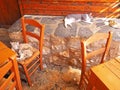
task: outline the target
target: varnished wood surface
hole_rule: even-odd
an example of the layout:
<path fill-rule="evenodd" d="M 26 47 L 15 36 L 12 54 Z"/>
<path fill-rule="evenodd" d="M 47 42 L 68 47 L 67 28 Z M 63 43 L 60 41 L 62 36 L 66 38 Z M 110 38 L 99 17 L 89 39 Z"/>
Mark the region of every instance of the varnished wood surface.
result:
<path fill-rule="evenodd" d="M 120 57 L 116 57 L 116 58 L 109 60 L 109 61 L 94 67 L 91 69 L 91 75 L 88 87 L 88 90 L 91 88 L 93 87 L 91 86 L 95 86 L 97 90 L 120 90 Z"/>
<path fill-rule="evenodd" d="M 18 1 L 19 0 L 0 0 L 0 27 L 5 27 L 9 26 L 15 22 L 15 21 L 19 19 L 21 15 L 20 14 L 19 6 Z"/>
<path fill-rule="evenodd" d="M 16 57 L 16 53 L 6 46 L 1 42 L 0 43 L 0 64 L 1 64 L 8 60 L 8 58 L 12 57 L 10 58 L 14 59 Z"/>
<path fill-rule="evenodd" d="M 18 64 L 16 58 L 16 53 L 14 52 L 0 41 L 0 90 L 6 90 L 4 89 L 14 90 L 14 89 L 18 90 L 22 90 L 22 85 L 21 84 L 20 77 L 18 69 Z M 6 75 L 8 75 L 8 77 L 3 77 Z"/>
<path fill-rule="evenodd" d="M 48 15 L 66 15 L 72 13 L 93 13 L 93 16 L 104 17 L 119 17 L 120 8 L 119 7 L 119 0 L 28 0 L 30 1 L 26 0 L 19 0 L 19 2 L 21 13 L 22 15 L 27 14 L 31 14 Z"/>

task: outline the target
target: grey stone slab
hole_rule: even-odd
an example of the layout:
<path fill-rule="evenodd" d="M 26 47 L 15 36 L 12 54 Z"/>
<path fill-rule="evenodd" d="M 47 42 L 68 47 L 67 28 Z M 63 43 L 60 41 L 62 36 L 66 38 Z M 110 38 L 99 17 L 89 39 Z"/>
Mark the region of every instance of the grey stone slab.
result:
<path fill-rule="evenodd" d="M 97 32 L 102 32 L 106 33 L 112 30 L 113 28 L 109 26 L 104 26 L 99 28 L 101 29 Z"/>
<path fill-rule="evenodd" d="M 15 23 L 11 25 L 11 26 L 8 30 L 8 32 L 14 32 L 21 31 L 22 30 L 21 21 L 19 18 Z"/>
<path fill-rule="evenodd" d="M 105 25 L 104 22 L 99 22 L 101 23 L 96 23 L 97 28 L 98 27 L 101 27 Z"/>
<path fill-rule="evenodd" d="M 53 26 L 52 28 L 51 25 L 46 25 L 45 28 L 45 32 L 44 30 L 45 35 L 53 34 L 54 30 Z"/>
<path fill-rule="evenodd" d="M 30 25 L 26 25 L 26 29 L 29 31 L 33 32 L 34 31 L 36 27 Z"/>
<path fill-rule="evenodd" d="M 84 26 L 90 25 L 92 24 L 82 21 L 79 22 L 79 23 Z"/>
<path fill-rule="evenodd" d="M 101 28 L 98 32 L 108 33 L 110 31 L 114 32 L 113 33 L 112 39 L 115 41 L 120 41 L 120 29 L 117 29 L 109 26 L 105 26 Z"/>
<path fill-rule="evenodd" d="M 92 34 L 93 36 L 93 32 L 89 29 L 91 28 L 84 27 L 81 27 L 79 30 L 78 35 L 83 38 L 87 38 L 91 36 Z"/>
<path fill-rule="evenodd" d="M 41 19 L 43 18 L 39 17 L 35 17 L 34 19 L 38 21 L 39 22 L 41 22 Z"/>
<path fill-rule="evenodd" d="M 56 23 L 55 19 L 48 17 L 43 17 L 41 21 L 41 23 L 46 24 L 55 24 Z"/>
<path fill-rule="evenodd" d="M 71 37 L 73 38 L 68 38 L 67 41 L 67 47 L 75 50 L 79 50 L 80 48 L 80 39 L 79 38 Z"/>
<path fill-rule="evenodd" d="M 63 24 L 64 23 L 60 23 L 59 25 L 58 23 L 58 27 L 56 29 L 55 33 L 54 33 L 56 36 L 65 37 L 75 36 L 76 34 L 76 27 L 69 28 L 65 28 Z"/>
<path fill-rule="evenodd" d="M 59 20 L 64 19 L 64 16 L 55 16 L 51 19 L 55 20 Z"/>
<path fill-rule="evenodd" d="M 120 29 L 116 29 L 118 30 L 114 30 L 113 35 L 113 40 L 116 41 L 120 42 Z"/>

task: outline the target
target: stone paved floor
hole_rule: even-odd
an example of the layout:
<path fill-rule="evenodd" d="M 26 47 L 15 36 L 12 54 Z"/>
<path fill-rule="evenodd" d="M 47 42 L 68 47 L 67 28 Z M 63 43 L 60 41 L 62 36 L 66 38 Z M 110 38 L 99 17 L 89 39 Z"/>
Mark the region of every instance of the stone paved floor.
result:
<path fill-rule="evenodd" d="M 86 22 L 74 23 L 73 22 L 72 27 L 65 28 L 64 25 L 64 17 L 62 16 L 47 16 L 31 15 L 27 15 L 24 17 L 29 18 L 30 18 L 34 19 L 43 24 L 45 24 L 45 35 L 51 35 L 51 34 L 56 36 L 63 37 L 80 36 L 78 37 L 86 38 L 97 32 L 105 32 L 112 31 L 113 33 L 113 40 L 118 41 L 120 41 L 120 25 L 118 28 L 114 28 L 104 24 L 105 20 L 105 18 L 95 18 L 94 17 L 93 22 L 92 24 L 84 23 Z M 21 31 L 21 29 L 20 20 L 17 20 L 9 29 L 8 31 L 11 32 Z M 118 23 L 120 23 L 120 19 L 112 19 L 114 20 Z M 34 28 L 30 28 L 33 29 L 34 31 Z"/>
<path fill-rule="evenodd" d="M 65 28 L 64 25 L 64 17 L 62 16 L 46 16 L 28 15 L 30 16 L 25 16 L 26 18 L 30 18 L 34 19 L 43 24 L 45 24 L 45 30 L 44 34 L 45 34 L 44 40 L 43 55 L 43 62 L 44 70 L 40 71 L 39 69 L 31 78 L 32 80 L 34 85 L 33 87 L 29 87 L 26 83 L 22 81 L 23 89 L 24 90 L 78 90 L 78 83 L 80 79 L 80 62 L 81 64 L 80 57 L 80 40 L 83 38 L 87 38 L 97 32 L 104 32 L 113 31 L 113 41 L 115 42 L 112 46 L 112 54 L 115 49 L 114 45 L 115 46 L 117 46 L 116 51 L 119 52 L 120 46 L 119 42 L 120 40 L 120 29 L 118 29 L 105 25 L 104 26 L 104 22 L 103 18 L 94 18 L 94 20 L 93 24 L 88 24 L 84 22 L 77 23 L 73 23 L 72 26 L 72 27 Z M 10 40 L 13 41 L 22 41 L 21 32 L 21 27 L 20 20 L 18 20 L 9 28 L 8 33 L 9 31 Z M 37 32 L 37 29 L 33 27 L 27 26 L 31 31 Z M 113 53 L 116 55 L 111 54 L 111 56 L 114 56 L 120 54 L 118 53 Z M 119 23 L 120 21 L 119 19 L 118 19 L 117 20 Z"/>

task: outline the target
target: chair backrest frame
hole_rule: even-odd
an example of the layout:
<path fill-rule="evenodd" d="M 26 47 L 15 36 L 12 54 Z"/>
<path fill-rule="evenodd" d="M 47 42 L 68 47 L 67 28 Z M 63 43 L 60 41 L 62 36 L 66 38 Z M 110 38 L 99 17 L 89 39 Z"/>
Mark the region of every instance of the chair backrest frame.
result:
<path fill-rule="evenodd" d="M 86 40 L 82 40 L 81 43 L 81 49 L 82 63 L 82 72 L 84 73 L 86 70 L 86 60 L 96 55 L 102 54 L 101 62 L 99 63 L 103 63 L 106 55 L 108 54 L 108 50 L 109 50 L 112 37 L 112 32 L 108 32 L 110 33 L 97 33 L 92 36 Z M 94 51 L 91 53 L 87 53 L 87 49 L 86 46 L 97 41 L 102 40 L 102 39 L 106 39 L 107 40 L 105 46 L 106 47 L 103 47 Z"/>
<path fill-rule="evenodd" d="M 40 54 L 42 55 L 43 39 L 44 35 L 44 31 L 45 25 L 41 24 L 36 21 L 32 19 L 27 19 L 23 17 L 21 19 L 22 25 L 22 29 L 23 39 L 26 44 L 28 41 L 27 35 L 37 39 L 39 42 L 39 46 Z M 39 37 L 37 34 L 30 32 L 26 29 L 26 24 L 37 27 L 39 28 L 40 32 Z"/>

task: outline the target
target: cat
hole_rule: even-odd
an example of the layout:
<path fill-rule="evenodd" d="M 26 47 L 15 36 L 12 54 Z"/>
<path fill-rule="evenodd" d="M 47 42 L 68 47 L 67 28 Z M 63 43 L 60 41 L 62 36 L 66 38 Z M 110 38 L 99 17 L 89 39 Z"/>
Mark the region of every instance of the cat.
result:
<path fill-rule="evenodd" d="M 33 47 L 29 44 L 25 43 L 21 43 L 21 44 L 18 42 L 10 42 L 12 48 L 11 49 L 17 53 L 17 60 L 23 60 L 32 56 L 34 52 L 34 51 Z"/>
<path fill-rule="evenodd" d="M 118 28 L 120 28 L 120 23 L 119 23 L 114 20 L 108 20 L 104 22 L 104 24 L 117 29 Z"/>
<path fill-rule="evenodd" d="M 72 23 L 83 21 L 88 23 L 92 23 L 93 18 L 91 13 L 89 14 L 70 14 L 65 17 L 64 22 L 65 28 L 69 27 L 68 26 L 68 25 L 72 27 Z"/>

